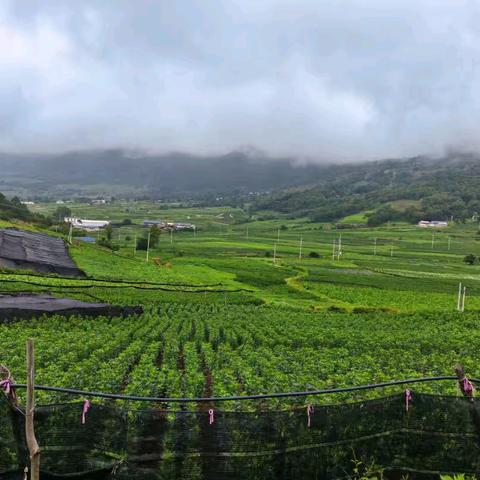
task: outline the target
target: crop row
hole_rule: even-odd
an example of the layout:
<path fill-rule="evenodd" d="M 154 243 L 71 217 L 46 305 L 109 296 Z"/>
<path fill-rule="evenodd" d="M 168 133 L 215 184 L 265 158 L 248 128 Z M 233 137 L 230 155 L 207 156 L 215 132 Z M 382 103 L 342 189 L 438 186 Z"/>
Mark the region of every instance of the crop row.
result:
<path fill-rule="evenodd" d="M 25 381 L 25 340 L 35 337 L 37 353 L 37 383 L 136 395 L 183 397 L 244 395 L 340 387 L 422 376 L 451 375 L 455 364 L 461 361 L 472 376 L 476 373 L 476 356 L 480 346 L 480 333 L 477 316 L 470 314 L 409 314 L 401 315 L 373 314 L 309 313 L 286 308 L 230 305 L 167 304 L 142 315 L 125 318 L 101 318 L 93 319 L 52 317 L 0 326 L 2 345 L 0 363 L 7 365 L 18 381 Z M 430 392 L 456 393 L 456 387 L 453 382 L 415 387 Z M 330 397 L 324 401 L 336 401 L 357 398 L 351 395 Z M 285 405 L 290 402 L 278 400 L 254 405 Z M 52 400 L 52 394 L 42 393 L 42 400 Z M 385 392 L 378 391 L 361 395 L 380 395 Z M 54 400 L 66 398 L 58 394 Z"/>

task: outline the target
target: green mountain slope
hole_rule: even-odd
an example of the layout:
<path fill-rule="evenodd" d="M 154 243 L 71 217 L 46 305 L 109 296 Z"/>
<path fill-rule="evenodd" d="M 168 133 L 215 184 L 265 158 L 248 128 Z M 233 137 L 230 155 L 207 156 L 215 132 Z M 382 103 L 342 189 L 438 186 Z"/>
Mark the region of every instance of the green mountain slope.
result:
<path fill-rule="evenodd" d="M 369 223 L 373 225 L 389 220 L 399 220 L 416 221 L 421 218 L 442 220 L 453 218 L 457 220 L 464 220 L 480 213 L 480 158 L 472 155 L 457 155 L 435 160 L 427 158 L 414 158 L 406 160 L 391 160 L 353 165 L 334 166 L 325 170 L 323 179 L 313 188 L 279 193 L 258 199 L 255 203 L 254 210 L 271 210 L 286 213 L 293 217 L 307 216 L 316 221 L 331 221 L 366 210 L 377 210 L 369 218 Z M 395 208 L 385 203 L 409 199 L 410 207 L 406 203 L 406 208 Z"/>

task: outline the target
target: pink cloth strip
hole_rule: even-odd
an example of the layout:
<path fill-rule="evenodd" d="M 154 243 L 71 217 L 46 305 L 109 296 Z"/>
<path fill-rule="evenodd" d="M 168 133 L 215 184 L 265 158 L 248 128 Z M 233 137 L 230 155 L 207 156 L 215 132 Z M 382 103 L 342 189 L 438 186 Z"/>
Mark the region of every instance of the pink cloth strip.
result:
<path fill-rule="evenodd" d="M 214 411 L 213 409 L 209 409 L 208 414 L 209 412 L 209 423 L 211 426 L 214 422 Z"/>
<path fill-rule="evenodd" d="M 88 412 L 91 406 L 91 404 L 89 400 L 85 400 L 83 405 L 82 418 L 81 423 L 84 424 L 86 423 L 86 415 Z"/>
<path fill-rule="evenodd" d="M 407 413 L 409 410 L 410 403 L 412 402 L 412 394 L 411 390 L 407 388 L 405 391 L 405 408 Z"/>
<path fill-rule="evenodd" d="M 314 409 L 313 405 L 309 404 L 307 406 L 307 425 L 310 429 L 311 425 L 311 417 L 312 417 L 314 413 Z"/>
<path fill-rule="evenodd" d="M 469 397 L 473 397 L 474 392 L 474 388 L 472 383 L 469 381 L 467 377 L 466 376 L 463 380 L 463 390 L 465 395 Z"/>
<path fill-rule="evenodd" d="M 10 378 L 8 378 L 0 382 L 0 388 L 3 388 L 6 394 L 9 395 L 12 390 L 12 382 Z"/>

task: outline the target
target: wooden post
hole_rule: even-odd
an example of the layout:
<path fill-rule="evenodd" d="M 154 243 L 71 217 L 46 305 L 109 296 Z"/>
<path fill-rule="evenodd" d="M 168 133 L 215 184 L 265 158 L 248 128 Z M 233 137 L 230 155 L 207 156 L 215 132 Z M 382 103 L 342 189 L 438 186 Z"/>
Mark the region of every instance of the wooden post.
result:
<path fill-rule="evenodd" d="M 27 396 L 25 418 L 25 428 L 27 445 L 30 456 L 30 480 L 39 480 L 40 470 L 40 449 L 35 436 L 34 427 L 35 389 L 35 372 L 34 349 L 34 344 L 32 338 L 27 341 Z"/>

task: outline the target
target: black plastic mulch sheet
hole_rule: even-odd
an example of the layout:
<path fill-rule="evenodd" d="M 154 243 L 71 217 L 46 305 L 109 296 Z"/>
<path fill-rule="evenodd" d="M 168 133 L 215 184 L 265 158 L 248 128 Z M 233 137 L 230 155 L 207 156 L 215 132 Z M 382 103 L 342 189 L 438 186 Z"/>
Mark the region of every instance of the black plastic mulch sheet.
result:
<path fill-rule="evenodd" d="M 139 306 L 116 306 L 104 303 L 85 302 L 69 298 L 59 298 L 44 294 L 24 294 L 6 295 L 0 295 L 0 322 L 6 322 L 16 319 L 21 319 L 30 318 L 44 314 L 49 315 L 60 314 L 64 316 L 76 315 L 89 316 L 122 316 L 142 313 L 143 309 Z"/>
<path fill-rule="evenodd" d="M 146 410 L 130 411 L 94 403 L 87 414 L 85 425 L 81 421 L 83 402 L 40 407 L 36 411 L 36 434 L 42 450 L 41 459 L 43 478 L 88 478 L 130 480 L 172 479 L 219 480 L 279 480 L 348 478 L 353 472 L 355 457 L 365 465 L 373 463 L 383 468 L 388 479 L 388 472 L 408 472 L 412 479 L 418 475 L 461 472 L 478 475 L 480 471 L 479 415 L 480 402 L 471 403 L 465 398 L 414 394 L 413 404 L 406 413 L 403 394 L 357 403 L 315 407 L 309 426 L 306 409 L 262 412 L 215 412 L 212 424 L 208 412 Z M 23 432 L 23 416 L 13 410 L 3 398 L 0 404 L 0 478 L 7 478 L 7 472 L 20 471 L 27 462 Z"/>
<path fill-rule="evenodd" d="M 28 269 L 44 273 L 56 273 L 61 275 L 84 276 L 84 273 L 78 268 L 69 255 L 67 247 L 64 241 L 60 238 L 52 237 L 44 234 L 33 232 L 14 229 L 0 229 L 0 267 L 16 269 Z"/>

